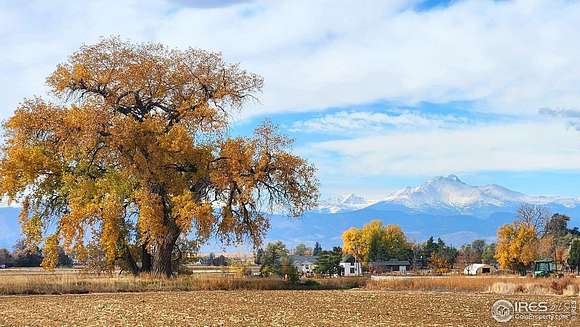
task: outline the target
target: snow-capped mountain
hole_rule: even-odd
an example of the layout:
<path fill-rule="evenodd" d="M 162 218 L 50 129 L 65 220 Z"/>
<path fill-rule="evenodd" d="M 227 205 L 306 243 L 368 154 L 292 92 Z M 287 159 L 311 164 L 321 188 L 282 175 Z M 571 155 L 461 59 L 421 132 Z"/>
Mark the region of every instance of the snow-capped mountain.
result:
<path fill-rule="evenodd" d="M 546 205 L 555 204 L 567 207 L 575 207 L 580 204 L 580 200 L 575 198 L 540 196 L 530 196 L 519 192 L 513 191 L 501 186 L 494 184 L 479 186 L 474 186 L 466 184 L 453 174 L 446 177 L 436 177 L 416 187 L 407 187 L 391 194 L 381 201 L 382 205 L 389 204 L 394 204 L 403 206 L 411 209 L 444 208 L 456 210 L 460 212 L 488 206 L 499 207 L 504 207 L 526 203 L 542 205 Z"/>
<path fill-rule="evenodd" d="M 347 195 L 343 196 L 324 199 L 321 200 L 317 210 L 317 212 L 326 213 L 333 213 L 358 210 L 369 206 L 375 203 L 376 201 L 367 199 L 361 196 L 356 195 L 351 193 Z"/>
<path fill-rule="evenodd" d="M 498 208 L 513 208 L 525 203 L 547 206 L 560 206 L 568 208 L 580 207 L 580 199 L 568 197 L 548 196 L 532 196 L 517 192 L 496 184 L 474 186 L 467 184 L 454 175 L 436 177 L 414 187 L 407 187 L 390 194 L 380 201 L 369 200 L 359 195 L 351 194 L 340 197 L 322 199 L 316 212 L 323 213 L 334 213 L 354 211 L 369 207 L 395 210 L 408 209 L 414 211 L 444 212 L 448 213 L 469 214 L 479 211 L 485 214 Z"/>
<path fill-rule="evenodd" d="M 360 227 L 374 219 L 379 219 L 385 224 L 397 224 L 403 229 L 410 239 L 417 241 L 425 240 L 431 236 L 439 237 L 450 244 L 457 246 L 479 239 L 495 241 L 497 228 L 504 224 L 511 223 L 517 216 L 516 212 L 522 203 L 538 204 L 544 206 L 553 213 L 559 213 L 571 217 L 569 227 L 580 226 L 580 199 L 565 197 L 541 196 L 530 196 L 495 184 L 478 186 L 469 185 L 454 175 L 443 177 L 436 177 L 414 187 L 408 187 L 390 194 L 378 202 L 370 201 L 361 196 L 351 195 L 321 201 L 319 209 L 307 212 L 298 220 L 279 216 L 273 217 L 271 230 L 268 235 L 269 240 L 283 240 L 291 244 L 299 242 L 311 244 L 317 241 L 327 247 L 341 244 L 341 233 L 351 227 Z"/>

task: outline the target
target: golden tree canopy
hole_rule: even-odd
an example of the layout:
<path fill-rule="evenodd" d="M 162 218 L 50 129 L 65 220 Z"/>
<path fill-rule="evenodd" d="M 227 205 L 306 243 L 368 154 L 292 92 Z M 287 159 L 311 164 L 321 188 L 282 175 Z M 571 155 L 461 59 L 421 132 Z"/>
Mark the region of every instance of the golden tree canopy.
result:
<path fill-rule="evenodd" d="M 53 102 L 41 98 L 25 99 L 4 126 L 5 140 L 0 166 L 0 191 L 12 199 L 23 201 L 21 223 L 28 242 L 43 243 L 53 249 L 59 241 L 68 249 L 76 246 L 82 248 L 87 234 L 92 234 L 110 260 L 125 255 L 127 244 L 133 239 L 147 246 L 154 257 L 154 268 L 157 273 L 171 274 L 171 252 L 178 236 L 191 233 L 202 242 L 214 234 L 226 241 L 250 240 L 259 243 L 269 225 L 262 210 L 269 207 L 284 208 L 295 217 L 316 204 L 319 191 L 314 167 L 301 158 L 290 153 L 291 140 L 279 134 L 275 126 L 266 122 L 249 137 L 228 137 L 231 111 L 240 109 L 262 89 L 262 77 L 225 62 L 220 54 L 197 49 L 171 50 L 159 44 L 135 44 L 110 37 L 94 45 L 83 46 L 49 76 L 47 82 L 57 100 Z M 50 236 L 46 234 L 50 221 L 56 226 Z"/>
<path fill-rule="evenodd" d="M 526 223 L 515 223 L 503 225 L 497 231 L 498 242 L 496 248 L 496 253 L 495 257 L 501 268 L 508 269 L 523 271 L 533 263 L 537 259 L 538 251 L 538 240 L 536 231 L 533 225 Z"/>
<path fill-rule="evenodd" d="M 353 255 L 356 259 L 367 262 L 401 258 L 405 258 L 411 247 L 402 229 L 397 225 L 383 225 L 380 220 L 373 220 L 359 229 L 354 227 L 347 230 L 342 234 L 343 244 L 343 252 Z"/>

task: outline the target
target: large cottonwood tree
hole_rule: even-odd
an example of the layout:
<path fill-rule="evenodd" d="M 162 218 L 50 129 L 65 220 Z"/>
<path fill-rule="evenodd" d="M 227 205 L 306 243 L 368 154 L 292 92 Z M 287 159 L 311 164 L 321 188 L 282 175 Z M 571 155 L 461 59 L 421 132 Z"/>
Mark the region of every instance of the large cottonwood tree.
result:
<path fill-rule="evenodd" d="M 538 239 L 536 229 L 531 223 L 517 221 L 511 224 L 506 224 L 500 227 L 497 231 L 497 244 L 495 257 L 502 269 L 510 269 L 525 274 L 526 270 L 530 268 L 533 263 L 538 257 Z"/>
<path fill-rule="evenodd" d="M 354 227 L 347 230 L 342 234 L 343 244 L 343 253 L 353 255 L 356 260 L 367 262 L 379 261 L 383 261 L 391 259 L 402 259 L 406 258 L 411 250 L 411 245 L 403 231 L 398 225 L 383 225 L 380 220 L 373 220 L 359 229 Z"/>
<path fill-rule="evenodd" d="M 201 242 L 214 235 L 227 242 L 249 241 L 258 245 L 270 224 L 263 212 L 265 208 L 285 209 L 295 217 L 317 204 L 318 190 L 314 167 L 303 159 L 290 153 L 291 140 L 278 133 L 275 126 L 267 122 L 256 129 L 252 137 L 228 137 L 231 110 L 239 110 L 249 100 L 255 99 L 263 84 L 262 77 L 225 62 L 220 54 L 197 49 L 173 50 L 158 44 L 136 44 L 109 37 L 93 45 L 84 46 L 49 76 L 47 82 L 56 101 L 35 98 L 24 100 L 4 126 L 5 138 L 0 165 L 0 193 L 22 203 L 21 225 L 28 243 L 44 245 L 45 267 L 55 265 L 53 253 L 59 245 L 82 254 L 88 238 L 93 239 L 111 262 L 121 258 L 135 274 L 150 270 L 160 276 L 172 276 L 171 256 L 179 236 L 188 235 Z M 138 268 L 129 247 L 136 244 L 143 246 L 142 268 Z"/>

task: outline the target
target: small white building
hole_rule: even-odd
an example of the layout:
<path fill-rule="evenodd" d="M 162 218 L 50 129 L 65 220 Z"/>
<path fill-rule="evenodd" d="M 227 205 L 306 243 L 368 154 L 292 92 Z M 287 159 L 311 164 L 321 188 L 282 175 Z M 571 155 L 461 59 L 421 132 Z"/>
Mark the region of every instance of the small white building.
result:
<path fill-rule="evenodd" d="M 348 262 L 341 262 L 338 264 L 342 267 L 344 276 L 362 276 L 362 268 L 361 263 L 357 262 L 350 262 L 346 261 Z"/>
<path fill-rule="evenodd" d="M 492 273 L 496 270 L 493 266 L 486 264 L 481 264 L 475 263 L 467 266 L 465 268 L 463 272 L 466 275 L 477 275 L 488 274 Z"/>

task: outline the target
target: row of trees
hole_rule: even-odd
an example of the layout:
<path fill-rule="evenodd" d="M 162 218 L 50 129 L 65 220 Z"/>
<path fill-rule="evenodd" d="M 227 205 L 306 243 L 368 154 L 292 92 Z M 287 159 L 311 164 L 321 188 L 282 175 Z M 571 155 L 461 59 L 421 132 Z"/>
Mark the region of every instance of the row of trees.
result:
<path fill-rule="evenodd" d="M 561 214 L 552 214 L 546 209 L 540 206 L 524 205 L 518 209 L 516 220 L 512 223 L 504 225 L 499 228 L 497 234 L 498 242 L 495 257 L 502 268 L 524 273 L 529 270 L 534 262 L 539 259 L 549 259 L 553 260 L 562 267 L 567 266 L 577 271 L 580 269 L 580 231 L 576 228 L 568 228 L 569 217 Z"/>
<path fill-rule="evenodd" d="M 320 243 L 316 242 L 314 248 L 309 251 L 308 248 L 304 251 L 304 244 L 298 244 L 292 251 L 288 250 L 285 244 L 280 241 L 267 243 L 266 249 L 260 249 L 256 252 L 255 263 L 260 265 L 260 271 L 262 276 L 277 276 L 292 279 L 297 278 L 298 273 L 293 264 L 292 255 L 311 255 L 316 256 L 314 272 L 325 275 L 340 275 L 342 272 L 339 264 L 343 259 L 343 250 L 339 247 L 335 247 L 331 250 L 323 250 Z"/>
<path fill-rule="evenodd" d="M 130 271 L 123 258 L 118 258 L 112 262 L 108 260 L 105 253 L 101 247 L 90 241 L 83 249 L 83 253 L 77 253 L 68 254 L 62 246 L 57 246 L 56 252 L 58 256 L 50 260 L 55 260 L 54 267 L 71 267 L 76 264 L 88 271 L 100 273 L 111 273 L 114 269 L 118 268 L 122 271 Z M 43 265 L 46 261 L 46 257 L 51 255 L 37 246 L 29 243 L 24 240 L 20 240 L 15 244 L 13 252 L 4 248 L 0 248 L 0 266 L 11 267 L 44 267 Z M 198 258 L 197 254 L 199 245 L 193 241 L 183 238 L 177 241 L 176 247 L 171 259 L 174 271 L 181 271 L 185 266 L 198 260 L 203 259 L 205 264 L 214 265 L 227 265 L 227 259 L 223 256 L 216 256 L 210 253 L 209 257 L 203 258 Z M 128 249 L 137 261 L 142 261 L 142 250 L 140 246 L 132 245 Z"/>
<path fill-rule="evenodd" d="M 498 231 L 498 243 L 488 243 L 484 240 L 475 240 L 458 248 L 448 245 L 440 237 L 436 240 L 432 237 L 423 242 L 417 243 L 411 242 L 398 225 L 384 225 L 380 220 L 374 220 L 360 228 L 350 228 L 342 234 L 343 247 L 335 247 L 331 250 L 324 250 L 317 241 L 313 248 L 300 243 L 290 250 L 280 241 L 270 243 L 263 249 L 256 251 L 255 263 L 260 265 L 262 275 L 267 276 L 275 275 L 292 279 L 298 275 L 292 261 L 292 255 L 317 255 L 314 272 L 327 275 L 341 275 L 340 261 L 348 260 L 350 255 L 363 264 L 393 259 L 410 261 L 415 268 L 430 268 L 437 272 L 445 272 L 457 266 L 461 267 L 473 263 L 499 264 L 502 268 L 525 272 L 537 258 L 554 258 L 562 265 L 566 264 L 577 268 L 580 263 L 580 234 L 577 228 L 568 229 L 569 217 L 559 214 L 550 215 L 543 207 L 524 205 L 517 212 L 518 219 L 512 224 L 502 226 Z"/>
<path fill-rule="evenodd" d="M 443 240 L 431 237 L 424 242 L 416 243 L 409 241 L 402 229 L 397 225 L 383 225 L 379 220 L 374 220 L 360 228 L 350 228 L 342 234 L 343 244 L 343 253 L 352 255 L 358 261 L 364 264 L 377 261 L 385 261 L 393 259 L 402 260 L 408 260 L 417 268 L 431 268 L 439 272 L 444 272 L 454 267 L 455 264 L 464 265 L 472 263 L 495 263 L 496 243 L 487 244 L 484 240 L 476 240 L 469 244 L 464 245 L 458 249 L 446 244 Z"/>
<path fill-rule="evenodd" d="M 27 247 L 23 241 L 18 241 L 12 252 L 4 248 L 0 248 L 0 266 L 9 267 L 40 267 L 43 260 L 43 254 L 39 248 L 37 247 L 31 249 Z M 58 247 L 57 252 L 57 266 L 72 266 L 73 262 L 72 258 L 65 253 L 64 249 Z"/>
<path fill-rule="evenodd" d="M 322 252 L 322 248 L 319 242 L 316 242 L 313 248 L 309 247 L 302 243 L 296 245 L 294 249 L 290 252 L 294 255 L 309 256 L 318 256 Z"/>
<path fill-rule="evenodd" d="M 458 250 L 445 244 L 441 239 L 434 241 L 433 237 L 429 238 L 426 242 L 416 244 L 410 241 L 401 228 L 397 225 L 384 225 L 378 220 L 374 220 L 360 228 L 350 228 L 342 234 L 343 244 L 343 253 L 352 255 L 356 260 L 365 264 L 370 262 L 385 261 L 394 259 L 399 260 L 408 260 L 418 267 L 424 268 L 430 266 L 438 270 L 444 270 L 452 267 L 458 255 Z"/>
<path fill-rule="evenodd" d="M 551 214 L 542 206 L 522 205 L 517 212 L 517 219 L 511 224 L 504 225 L 498 229 L 497 243 L 488 243 L 484 240 L 475 240 L 458 248 L 448 245 L 442 240 L 431 237 L 424 242 L 416 243 L 410 242 L 402 229 L 397 225 L 384 225 L 380 220 L 374 220 L 360 228 L 350 228 L 342 234 L 343 247 L 337 247 L 327 251 L 322 250 L 318 241 L 313 249 L 301 244 L 290 252 L 282 242 L 270 243 L 265 251 L 257 252 L 257 263 L 262 264 L 263 273 L 283 276 L 291 270 L 292 264 L 289 254 L 302 255 L 318 255 L 315 272 L 331 275 L 341 273 L 340 262 L 350 255 L 363 264 L 378 261 L 386 261 L 391 259 L 408 260 L 417 268 L 431 268 L 437 272 L 445 272 L 456 266 L 463 266 L 473 263 L 484 263 L 498 265 L 502 268 L 525 273 L 537 259 L 553 259 L 560 267 L 567 266 L 576 270 L 580 269 L 580 233 L 577 228 L 568 228 L 569 217 L 561 214 Z"/>
<path fill-rule="evenodd" d="M 441 239 L 434 240 L 431 236 L 427 241 L 420 243 L 411 243 L 398 225 L 384 225 L 378 220 L 372 221 L 361 228 L 350 228 L 342 234 L 344 253 L 352 255 L 358 261 L 364 263 L 394 259 L 409 260 L 415 267 L 422 268 L 430 267 L 439 272 L 447 271 L 456 265 L 464 266 L 471 263 L 499 264 L 501 268 L 525 273 L 537 259 L 552 259 L 562 267 L 567 266 L 578 271 L 580 267 L 580 233 L 577 228 L 568 228 L 569 217 L 561 214 L 552 214 L 544 207 L 524 204 L 518 209 L 516 221 L 500 227 L 497 234 L 497 243 L 487 243 L 483 240 L 476 240 L 469 244 L 465 244 L 458 249 L 448 245 Z"/>

